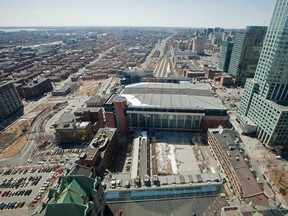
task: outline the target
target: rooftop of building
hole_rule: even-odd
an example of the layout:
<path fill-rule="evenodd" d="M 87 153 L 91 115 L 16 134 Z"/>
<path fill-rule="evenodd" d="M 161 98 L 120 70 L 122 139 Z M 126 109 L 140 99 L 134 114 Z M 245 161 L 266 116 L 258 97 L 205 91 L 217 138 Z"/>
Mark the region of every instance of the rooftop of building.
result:
<path fill-rule="evenodd" d="M 156 216 L 165 215 L 179 215 L 183 216 L 200 215 L 216 215 L 215 212 L 220 216 L 220 209 L 223 207 L 228 205 L 225 199 L 219 196 L 212 196 L 210 197 L 198 197 L 182 199 L 158 200 L 150 200 L 134 202 L 114 203 L 109 203 L 106 207 L 105 212 L 104 210 L 104 215 L 111 216 L 122 212 L 122 215 L 134 215 L 141 216 L 152 215 Z"/>
<path fill-rule="evenodd" d="M 195 109 L 218 109 L 222 110 L 226 109 L 223 105 L 221 99 L 216 96 L 210 89 L 210 86 L 206 83 L 195 82 L 165 83 L 147 82 L 149 83 L 139 83 L 125 86 L 120 95 L 125 97 L 128 102 L 128 106 L 142 106 L 151 107 L 162 108 Z"/>
<path fill-rule="evenodd" d="M 75 122 L 77 121 L 75 116 L 74 113 L 66 112 L 64 112 L 60 117 L 58 121 L 57 120 L 55 124 L 57 125 L 58 124 L 70 122 Z"/>
<path fill-rule="evenodd" d="M 47 81 L 48 80 L 50 79 L 47 78 L 36 78 L 38 79 L 34 79 L 32 80 L 24 86 L 22 87 L 24 88 L 27 87 L 25 88 L 30 88 L 38 85 Z"/>
<path fill-rule="evenodd" d="M 100 152 L 102 159 L 105 154 L 107 147 L 115 134 L 116 134 L 116 129 L 112 128 L 100 128 L 97 133 L 93 138 L 89 145 L 81 155 L 79 156 L 80 160 L 82 159 L 87 161 L 88 160 L 94 160 L 96 155 Z"/>
<path fill-rule="evenodd" d="M 84 215 L 85 209 L 86 211 L 87 206 L 82 204 L 68 203 L 62 203 L 60 204 L 56 203 L 52 203 L 47 206 L 45 211 L 43 214 L 43 215 L 48 216 L 60 215 L 64 215 L 75 216 Z"/>
<path fill-rule="evenodd" d="M 87 106 L 91 107 L 95 107 L 97 106 L 102 107 L 105 102 L 107 99 L 108 98 L 101 97 L 97 95 L 93 96 L 91 96 L 86 102 Z"/>
<path fill-rule="evenodd" d="M 53 215 L 70 215 L 74 216 L 80 215 L 84 215 L 84 213 L 88 207 L 88 202 L 93 200 L 93 196 L 97 193 L 97 185 L 102 181 L 98 178 L 94 179 L 84 176 L 68 175 L 70 176 L 61 176 L 59 180 L 59 185 L 57 189 L 54 193 L 52 198 L 47 204 L 47 206 L 44 211 L 44 215 L 48 216 Z"/>
<path fill-rule="evenodd" d="M 92 169 L 93 168 L 81 166 L 77 164 L 76 165 L 72 167 L 70 171 L 69 170 L 68 175 L 73 175 L 71 176 L 76 175 L 85 176 L 91 178 L 92 178 L 93 174 L 94 176 Z"/>
<path fill-rule="evenodd" d="M 74 85 L 76 84 L 68 83 L 64 84 L 66 85 L 57 88 L 52 91 L 55 92 L 64 92 L 70 90 L 70 88 Z"/>
<path fill-rule="evenodd" d="M 57 124 L 58 125 L 54 128 L 57 129 L 62 129 L 66 130 L 71 129 L 77 130 L 76 129 L 78 130 L 79 129 L 84 129 L 91 123 L 89 122 L 66 122 L 64 123 L 65 122 L 61 123 Z"/>
<path fill-rule="evenodd" d="M 88 111 L 93 112 L 98 112 L 103 108 L 99 107 L 80 107 L 82 108 L 78 108 L 75 112 L 76 115 L 76 113 L 85 112 L 90 112 Z"/>
<path fill-rule="evenodd" d="M 231 166 L 234 171 L 239 182 L 242 188 L 245 197 L 252 197 L 262 193 L 263 191 L 260 187 L 250 170 L 246 162 L 246 160 L 240 152 L 237 147 L 237 142 L 240 140 L 235 136 L 235 132 L 230 129 L 216 128 L 218 129 L 208 129 L 214 136 L 224 153 L 228 159 Z"/>

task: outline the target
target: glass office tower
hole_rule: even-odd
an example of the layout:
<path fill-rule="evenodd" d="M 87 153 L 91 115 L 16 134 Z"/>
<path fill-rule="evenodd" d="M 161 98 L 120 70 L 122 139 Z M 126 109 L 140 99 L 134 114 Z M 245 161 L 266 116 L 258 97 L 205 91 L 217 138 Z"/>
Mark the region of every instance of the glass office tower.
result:
<path fill-rule="evenodd" d="M 256 133 L 257 138 L 264 144 L 271 146 L 282 145 L 288 145 L 288 0 L 277 0 L 271 21 L 265 38 L 263 47 L 257 67 L 254 78 L 247 80 L 239 111 L 240 116 L 239 118 L 244 128 L 247 122 L 247 118 L 253 121 L 258 127 Z"/>
<path fill-rule="evenodd" d="M 247 78 L 253 78 L 255 73 L 258 62 L 263 45 L 263 42 L 266 34 L 267 28 L 266 26 L 247 26 L 245 32 L 237 32 L 235 36 L 234 45 L 228 70 L 228 74 L 234 77 L 236 85 L 244 85 Z"/>
<path fill-rule="evenodd" d="M 222 71 L 227 72 L 228 70 L 231 57 L 233 46 L 233 44 L 235 43 L 231 42 L 224 41 L 221 46 L 220 56 L 219 63 L 219 67 Z"/>

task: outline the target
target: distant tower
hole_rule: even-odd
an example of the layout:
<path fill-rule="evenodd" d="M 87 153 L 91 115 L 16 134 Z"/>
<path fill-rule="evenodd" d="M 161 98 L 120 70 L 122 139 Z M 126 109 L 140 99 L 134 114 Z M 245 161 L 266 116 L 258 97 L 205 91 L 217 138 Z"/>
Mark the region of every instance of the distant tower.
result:
<path fill-rule="evenodd" d="M 206 39 L 202 37 L 195 37 L 194 39 L 193 37 L 192 46 L 192 51 L 197 51 L 197 54 L 203 54 L 204 52 L 205 45 Z"/>
<path fill-rule="evenodd" d="M 228 70 L 231 57 L 233 47 L 234 43 L 232 42 L 228 42 L 224 41 L 222 44 L 220 53 L 219 66 L 219 67 L 222 71 L 227 72 Z"/>
<path fill-rule="evenodd" d="M 205 30 L 206 36 L 210 35 L 209 34 L 214 32 L 214 29 L 213 28 L 209 28 Z"/>
<path fill-rule="evenodd" d="M 266 34 L 267 28 L 266 26 L 247 26 L 245 32 L 237 32 L 235 37 L 233 49 L 229 66 L 228 74 L 235 78 L 235 83 L 239 85 L 244 85 L 247 78 L 253 78 L 256 70 L 257 65 L 263 45 L 263 42 Z"/>

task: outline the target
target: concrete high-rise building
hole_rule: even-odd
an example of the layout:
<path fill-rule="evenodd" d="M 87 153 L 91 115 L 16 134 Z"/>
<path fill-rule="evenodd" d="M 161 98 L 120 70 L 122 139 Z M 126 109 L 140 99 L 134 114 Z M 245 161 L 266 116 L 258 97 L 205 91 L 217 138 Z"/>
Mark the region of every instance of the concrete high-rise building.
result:
<path fill-rule="evenodd" d="M 282 145 L 287 145 L 288 141 L 288 59 L 288 0 L 277 0 L 270 25 L 267 32 L 257 68 L 255 74 L 254 79 L 248 79 L 246 83 L 244 93 L 242 98 L 238 116 L 242 127 L 246 132 L 249 128 L 249 120 L 251 120 L 257 125 L 256 136 L 263 144 L 271 146 Z"/>
<path fill-rule="evenodd" d="M 212 28 L 207 28 L 209 29 L 205 29 L 205 33 L 207 36 L 211 33 L 213 33 L 214 29 Z"/>
<path fill-rule="evenodd" d="M 237 32 L 235 37 L 233 49 L 228 70 L 228 74 L 235 78 L 235 83 L 239 85 L 244 85 L 247 78 L 253 78 L 256 70 L 257 65 L 263 45 L 263 42 L 266 34 L 267 28 L 266 26 L 247 26 L 245 32 Z"/>
<path fill-rule="evenodd" d="M 197 51 L 197 54 L 202 54 L 204 53 L 204 49 L 206 40 L 206 38 L 200 37 L 195 37 L 194 39 L 193 37 L 192 46 L 192 51 Z"/>
<path fill-rule="evenodd" d="M 13 83 L 11 82 L 7 83 L 0 84 L 0 122 L 4 120 L 8 117 L 20 110 L 23 109 L 23 105 L 21 101 L 21 99 Z"/>
<path fill-rule="evenodd" d="M 234 43 L 232 42 L 228 42 L 224 41 L 222 44 L 220 54 L 219 65 L 218 65 L 219 67 L 222 71 L 227 72 L 228 70 L 231 57 L 233 47 Z"/>
<path fill-rule="evenodd" d="M 226 41 L 226 39 L 229 34 L 228 32 L 222 32 L 222 41 Z"/>

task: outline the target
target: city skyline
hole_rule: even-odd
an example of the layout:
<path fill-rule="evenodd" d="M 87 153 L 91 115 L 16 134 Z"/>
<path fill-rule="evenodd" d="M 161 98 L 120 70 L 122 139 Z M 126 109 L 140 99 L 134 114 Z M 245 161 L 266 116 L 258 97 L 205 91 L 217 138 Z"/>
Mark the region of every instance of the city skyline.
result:
<path fill-rule="evenodd" d="M 235 1 L 221 0 L 216 2 L 212 1 L 199 2 L 182 0 L 176 2 L 171 0 L 154 2 L 150 0 L 143 2 L 137 1 L 132 3 L 127 0 L 117 1 L 118 2 L 108 1 L 94 1 L 88 0 L 84 2 L 76 1 L 57 1 L 53 0 L 48 2 L 44 1 L 32 0 L 25 1 L 13 0 L 1 4 L 0 15 L 0 27 L 15 26 L 140 26 L 163 27 L 208 27 L 219 26 L 225 28 L 244 28 L 248 25 L 268 25 L 276 0 Z M 261 4 L 261 10 L 258 9 Z"/>

